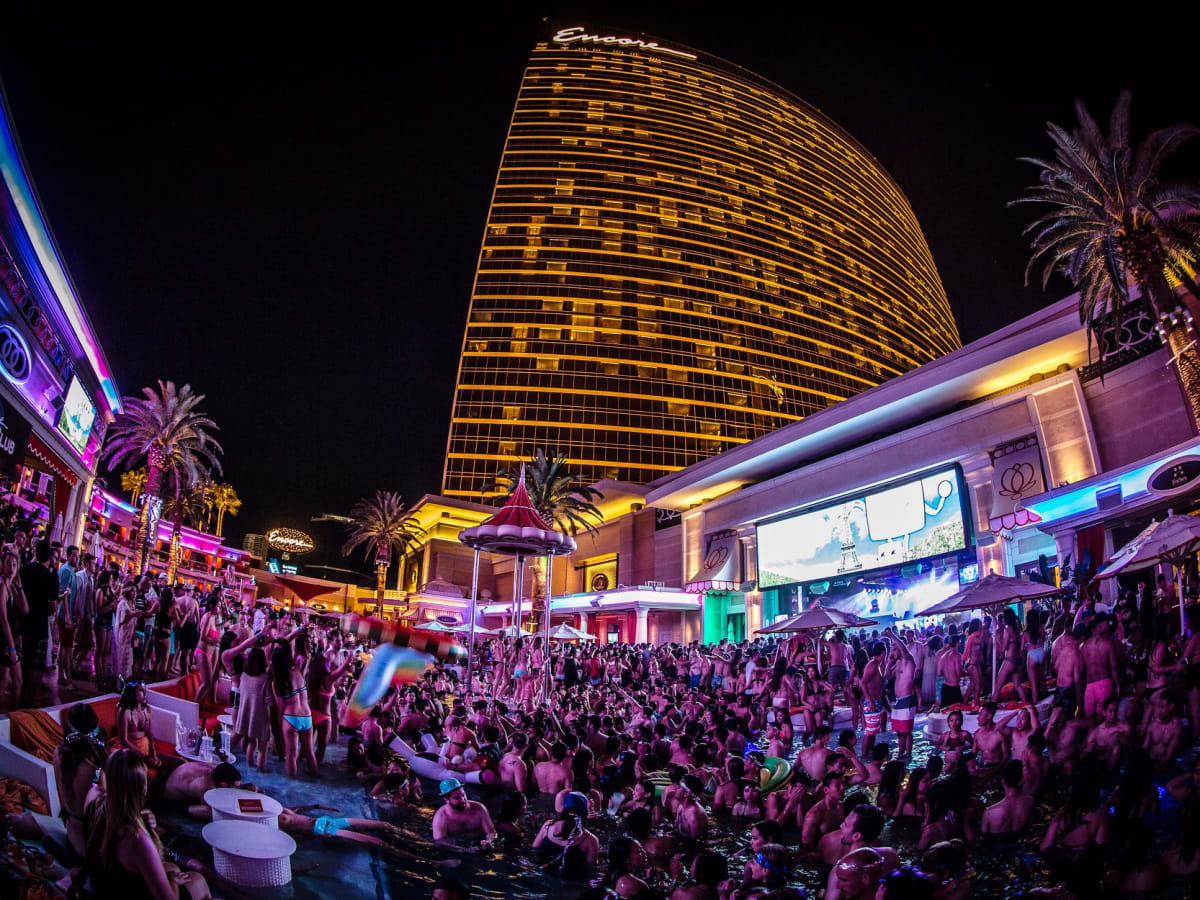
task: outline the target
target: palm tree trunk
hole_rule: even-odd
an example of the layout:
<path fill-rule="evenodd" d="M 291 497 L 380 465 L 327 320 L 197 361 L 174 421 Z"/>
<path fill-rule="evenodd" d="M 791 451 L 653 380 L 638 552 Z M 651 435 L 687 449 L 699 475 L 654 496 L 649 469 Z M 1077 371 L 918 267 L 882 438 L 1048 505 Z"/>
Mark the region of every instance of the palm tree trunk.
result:
<path fill-rule="evenodd" d="M 217 504 L 218 515 L 215 533 L 218 537 L 222 535 L 223 524 L 223 520 L 226 508 L 224 504 Z"/>
<path fill-rule="evenodd" d="M 1200 355 L 1197 351 L 1196 332 L 1183 315 L 1176 315 L 1175 310 L 1185 308 L 1183 301 L 1170 286 L 1163 274 L 1164 262 L 1160 255 L 1151 254 L 1151 261 L 1142 268 L 1140 281 L 1143 297 L 1148 299 L 1152 312 L 1165 335 L 1168 346 L 1172 352 L 1173 362 L 1190 409 L 1194 425 L 1200 432 Z"/>
<path fill-rule="evenodd" d="M 162 505 L 161 494 L 165 471 L 161 465 L 149 464 L 146 488 L 143 495 L 143 502 L 136 520 L 132 544 L 135 548 L 133 568 L 136 574 L 144 574 L 149 566 L 149 560 L 157 539 L 157 528 Z"/>
<path fill-rule="evenodd" d="M 167 578 L 168 584 L 173 584 L 179 564 L 181 552 L 181 533 L 183 514 L 183 508 L 180 491 L 177 487 L 174 500 L 175 504 L 171 537 L 169 547 L 167 571 Z"/>

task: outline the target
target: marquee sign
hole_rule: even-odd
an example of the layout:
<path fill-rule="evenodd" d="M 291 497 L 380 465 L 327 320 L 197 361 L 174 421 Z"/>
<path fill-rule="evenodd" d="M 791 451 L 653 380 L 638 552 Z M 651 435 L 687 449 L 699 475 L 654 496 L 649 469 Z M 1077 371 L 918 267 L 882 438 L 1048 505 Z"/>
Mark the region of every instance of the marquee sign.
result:
<path fill-rule="evenodd" d="M 1152 473 L 1147 480 L 1147 488 L 1150 493 L 1162 496 L 1169 496 L 1184 492 L 1196 486 L 1200 479 L 1200 456 L 1190 455 L 1171 460 Z"/>
<path fill-rule="evenodd" d="M 668 54 L 691 60 L 697 59 L 696 55 L 691 53 L 661 46 L 657 42 L 627 37 L 621 37 L 610 35 L 586 34 L 583 26 L 575 26 L 561 29 L 550 39 L 558 44 L 589 43 L 640 49 L 658 53 Z"/>

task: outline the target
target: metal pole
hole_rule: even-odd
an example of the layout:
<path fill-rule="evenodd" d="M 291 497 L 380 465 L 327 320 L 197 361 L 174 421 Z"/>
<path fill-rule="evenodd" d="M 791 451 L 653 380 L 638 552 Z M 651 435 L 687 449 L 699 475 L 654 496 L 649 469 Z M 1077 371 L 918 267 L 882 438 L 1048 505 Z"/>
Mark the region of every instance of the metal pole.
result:
<path fill-rule="evenodd" d="M 1179 604 L 1180 614 L 1181 630 L 1180 634 L 1181 640 L 1185 642 L 1187 637 L 1187 629 L 1183 580 L 1183 569 L 1185 557 L 1181 555 L 1175 566 L 1177 595 Z"/>
<path fill-rule="evenodd" d="M 552 599 L 552 555 L 547 554 L 546 561 L 545 611 L 544 616 L 544 648 L 543 646 L 545 699 L 549 699 L 551 690 L 550 639 L 549 640 Z"/>
<path fill-rule="evenodd" d="M 471 692 L 473 683 L 472 678 L 475 659 L 475 636 L 477 609 L 478 581 L 480 554 L 479 548 L 475 548 L 474 555 L 471 594 L 471 609 L 469 623 L 469 639 L 466 687 L 467 693 Z"/>
<path fill-rule="evenodd" d="M 520 638 L 520 627 L 524 570 L 524 557 L 518 553 L 514 565 L 514 579 L 513 624 L 515 628 L 514 641 Z"/>

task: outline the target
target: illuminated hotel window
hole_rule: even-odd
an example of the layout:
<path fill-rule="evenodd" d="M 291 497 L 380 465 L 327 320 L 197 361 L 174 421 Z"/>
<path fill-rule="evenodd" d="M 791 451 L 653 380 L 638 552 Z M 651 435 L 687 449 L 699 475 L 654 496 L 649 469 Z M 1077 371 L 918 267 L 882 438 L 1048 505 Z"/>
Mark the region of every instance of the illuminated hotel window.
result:
<path fill-rule="evenodd" d="M 478 457 L 503 443 L 518 457 L 537 447 L 565 452 L 586 482 L 607 476 L 643 483 L 796 419 L 955 349 L 959 339 L 933 263 L 912 211 L 899 188 L 855 140 L 803 101 L 752 73 L 701 53 L 693 60 L 631 46 L 553 42 L 553 28 L 532 52 L 505 143 L 467 317 L 466 350 L 453 408 L 443 494 L 476 499 L 496 465 Z"/>

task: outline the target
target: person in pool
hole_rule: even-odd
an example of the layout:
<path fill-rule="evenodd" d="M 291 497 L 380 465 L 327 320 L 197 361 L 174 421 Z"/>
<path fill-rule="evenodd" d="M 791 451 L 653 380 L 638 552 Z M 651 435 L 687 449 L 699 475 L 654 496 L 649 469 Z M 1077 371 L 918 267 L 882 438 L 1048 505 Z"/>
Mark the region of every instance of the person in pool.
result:
<path fill-rule="evenodd" d="M 433 842 L 460 852 L 471 852 L 488 849 L 498 836 L 486 806 L 468 798 L 462 783 L 456 777 L 440 781 L 439 792 L 445 803 L 435 813 L 432 823 Z M 465 837 L 472 839 L 464 844 Z M 477 835 L 482 835 L 482 839 L 477 839 Z"/>

